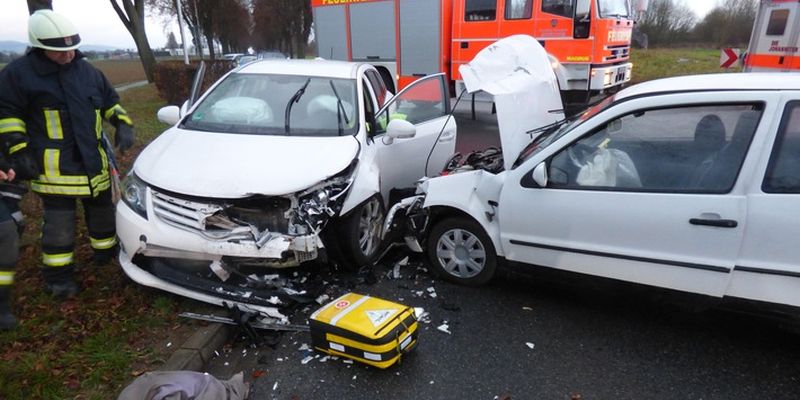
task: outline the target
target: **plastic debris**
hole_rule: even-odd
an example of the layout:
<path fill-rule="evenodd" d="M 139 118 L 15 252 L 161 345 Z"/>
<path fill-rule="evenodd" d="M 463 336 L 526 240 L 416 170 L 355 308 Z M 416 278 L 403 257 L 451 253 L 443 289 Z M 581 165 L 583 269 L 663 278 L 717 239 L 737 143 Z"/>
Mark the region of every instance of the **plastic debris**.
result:
<path fill-rule="evenodd" d="M 343 359 L 343 363 L 348 364 L 353 364 L 353 360 L 347 359 Z"/>
<path fill-rule="evenodd" d="M 314 357 L 310 355 L 301 360 L 301 364 L 305 365 L 306 364 L 312 360 L 314 359 Z"/>
<path fill-rule="evenodd" d="M 323 304 L 327 303 L 330 299 L 330 296 L 326 294 L 323 294 L 316 298 L 316 302 L 319 304 Z"/>
<path fill-rule="evenodd" d="M 434 384 L 434 381 L 432 380 L 428 383 L 432 385 Z"/>
<path fill-rule="evenodd" d="M 171 347 L 172 343 L 173 342 L 168 342 L 166 345 L 166 347 Z"/>
<path fill-rule="evenodd" d="M 230 277 L 230 272 L 227 271 L 220 260 L 215 260 L 210 263 L 210 268 L 215 275 L 223 282 L 227 281 Z"/>
<path fill-rule="evenodd" d="M 527 306 L 523 306 L 522 309 L 526 311 L 531 311 L 534 309 L 532 308 Z"/>
<path fill-rule="evenodd" d="M 307 345 L 309 344 L 303 343 L 299 349 L 297 350 L 302 351 L 308 351 L 312 349 Z"/>
<path fill-rule="evenodd" d="M 431 287 L 430 287 L 426 289 L 428 293 L 431 298 L 436 298 L 437 296 L 436 291 L 435 293 L 435 288 Z"/>
<path fill-rule="evenodd" d="M 330 360 L 330 356 L 325 356 L 321 358 L 320 357 L 319 362 L 324 362 L 328 361 L 329 358 Z"/>
<path fill-rule="evenodd" d="M 530 342 L 526 342 L 525 345 L 531 349 L 534 349 L 535 345 L 535 344 Z"/>
<path fill-rule="evenodd" d="M 273 391 L 277 390 L 278 386 L 278 383 L 277 380 L 273 386 L 273 390 L 272 388 Z"/>
<path fill-rule="evenodd" d="M 437 330 L 448 334 L 452 334 L 449 330 L 449 326 L 446 322 L 441 325 L 437 327 Z"/>

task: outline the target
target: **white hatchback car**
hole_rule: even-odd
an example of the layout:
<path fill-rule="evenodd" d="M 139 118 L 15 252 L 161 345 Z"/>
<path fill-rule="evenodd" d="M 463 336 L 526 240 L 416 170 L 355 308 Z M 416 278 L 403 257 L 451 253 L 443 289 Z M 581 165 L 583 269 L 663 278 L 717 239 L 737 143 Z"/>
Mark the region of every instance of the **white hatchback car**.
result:
<path fill-rule="evenodd" d="M 285 267 L 320 258 L 324 252 L 338 249 L 344 267 L 357 268 L 373 260 L 380 248 L 380 234 L 386 208 L 394 192 L 411 189 L 420 177 L 440 171 L 455 149 L 456 123 L 449 115 L 449 98 L 443 74 L 424 77 L 394 96 L 388 92 L 376 69 L 370 65 L 319 60 L 267 60 L 250 63 L 229 73 L 219 81 L 189 110 L 171 106 L 158 111 L 162 121 L 175 124 L 144 149 L 123 184 L 123 198 L 117 209 L 117 229 L 121 244 L 120 262 L 125 271 L 135 282 L 215 304 L 232 303 L 263 311 L 276 304 L 273 293 L 248 286 L 248 281 L 233 284 L 226 278 L 267 274 L 269 267 Z"/>
<path fill-rule="evenodd" d="M 717 297 L 732 297 L 800 307 L 800 166 L 800 73 L 772 74 L 744 73 L 677 77 L 643 83 L 624 90 L 574 118 L 526 132 L 503 129 L 505 117 L 516 116 L 498 107 L 501 136 L 507 144 L 507 135 L 529 138 L 526 146 L 502 152 L 506 167 L 494 172 L 463 165 L 447 175 L 422 181 L 418 196 L 406 199 L 391 211 L 387 223 L 396 226 L 405 213 L 414 235 L 405 237 L 412 247 L 426 252 L 431 266 L 442 278 L 469 286 L 489 282 L 501 261 L 552 268 Z"/>

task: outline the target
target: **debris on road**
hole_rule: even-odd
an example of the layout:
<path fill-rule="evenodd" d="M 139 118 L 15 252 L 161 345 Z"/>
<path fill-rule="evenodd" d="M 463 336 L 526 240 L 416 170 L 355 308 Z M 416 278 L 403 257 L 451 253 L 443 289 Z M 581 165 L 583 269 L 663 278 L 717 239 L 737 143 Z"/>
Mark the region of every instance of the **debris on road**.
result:
<path fill-rule="evenodd" d="M 536 344 L 529 342 L 527 342 L 525 343 L 528 348 L 533 349 L 534 349 L 535 345 Z"/>
<path fill-rule="evenodd" d="M 437 327 L 437 330 L 448 334 L 452 334 L 449 330 L 449 326 L 447 322 L 445 321 L 443 324 Z"/>

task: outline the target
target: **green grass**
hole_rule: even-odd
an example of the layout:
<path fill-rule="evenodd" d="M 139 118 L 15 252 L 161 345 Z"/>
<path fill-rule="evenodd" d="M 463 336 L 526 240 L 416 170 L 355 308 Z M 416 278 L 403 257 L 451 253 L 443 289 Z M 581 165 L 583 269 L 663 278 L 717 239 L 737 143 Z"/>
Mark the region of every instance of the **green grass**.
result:
<path fill-rule="evenodd" d="M 633 49 L 631 55 L 631 61 L 634 65 L 632 83 L 636 83 L 660 78 L 684 75 L 732 72 L 740 72 L 740 68 L 723 69 L 719 68 L 720 50 L 716 49 Z"/>

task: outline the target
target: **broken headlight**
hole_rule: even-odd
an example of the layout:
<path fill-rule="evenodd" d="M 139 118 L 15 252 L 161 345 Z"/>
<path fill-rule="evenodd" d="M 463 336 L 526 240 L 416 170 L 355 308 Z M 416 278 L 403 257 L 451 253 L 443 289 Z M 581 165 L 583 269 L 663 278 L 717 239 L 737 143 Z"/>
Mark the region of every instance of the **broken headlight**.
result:
<path fill-rule="evenodd" d="M 148 218 L 147 213 L 145 200 L 146 190 L 146 185 L 132 172 L 122 181 L 121 198 L 128 207 L 139 215 L 146 219 Z"/>
<path fill-rule="evenodd" d="M 298 224 L 306 226 L 312 231 L 316 232 L 322 229 L 327 221 L 332 217 L 338 214 L 341 209 L 347 188 L 349 187 L 350 179 L 338 178 L 321 184 L 310 190 L 306 191 L 299 196 L 298 208 L 296 218 Z"/>

